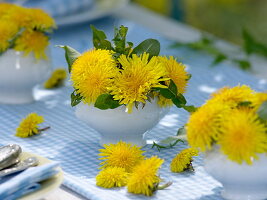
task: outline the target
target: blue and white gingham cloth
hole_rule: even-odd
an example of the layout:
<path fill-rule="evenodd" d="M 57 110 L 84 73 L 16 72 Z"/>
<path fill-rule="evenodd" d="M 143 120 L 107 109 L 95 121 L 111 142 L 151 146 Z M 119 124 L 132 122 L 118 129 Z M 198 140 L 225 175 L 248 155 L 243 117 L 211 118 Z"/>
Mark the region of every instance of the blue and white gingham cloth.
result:
<path fill-rule="evenodd" d="M 154 196 L 148 197 L 127 193 L 126 188 L 110 189 L 103 189 L 95 185 L 95 177 L 98 172 L 98 149 L 102 148 L 98 143 L 100 138 L 99 134 L 75 117 L 74 110 L 70 105 L 70 95 L 72 91 L 72 87 L 66 87 L 54 90 L 45 90 L 39 87 L 35 92 L 36 98 L 39 100 L 32 104 L 22 105 L 0 105 L 0 143 L 5 144 L 16 143 L 20 144 L 25 151 L 30 151 L 53 160 L 60 160 L 64 173 L 64 185 L 76 192 L 91 200 L 141 200 L 145 199 L 154 200 L 222 200 L 220 193 L 222 189 L 221 184 L 215 180 L 204 171 L 202 157 L 195 158 L 193 165 L 195 169 L 195 173 L 185 173 L 175 174 L 170 172 L 169 165 L 174 155 L 187 146 L 178 144 L 175 148 L 163 150 L 159 152 L 155 149 L 151 149 L 151 144 L 144 147 L 147 156 L 157 155 L 165 160 L 164 164 L 160 170 L 160 174 L 163 179 L 172 181 L 173 183 L 170 187 L 164 190 L 157 191 Z M 209 67 L 213 59 L 207 55 L 197 52 L 185 49 L 176 50 L 167 48 L 172 42 L 149 30 L 130 21 L 121 20 L 110 18 L 106 18 L 93 23 L 96 27 L 104 30 L 109 38 L 113 35 L 114 25 L 118 26 L 122 24 L 129 27 L 128 41 L 133 41 L 135 45 L 147 38 L 153 38 L 158 39 L 161 43 L 161 55 L 173 55 L 178 57 L 189 67 L 189 72 L 193 75 L 190 81 L 186 95 L 189 104 L 200 105 L 208 98 L 211 92 L 226 85 L 233 86 L 239 84 L 246 84 L 250 86 L 255 90 L 262 91 L 267 89 L 267 81 L 263 79 L 257 79 L 250 74 L 239 70 L 227 64 L 221 64 L 213 68 Z M 52 37 L 52 53 L 54 66 L 59 67 L 66 66 L 63 49 L 53 47 L 53 45 L 60 44 L 69 45 L 82 52 L 91 47 L 91 33 L 89 28 L 89 24 L 81 24 L 62 29 L 58 29 Z M 147 136 L 147 140 L 159 140 L 171 135 L 175 135 L 178 128 L 182 126 L 188 119 L 188 113 L 180 109 L 172 108 L 170 112 L 166 116 Z M 50 125 L 50 129 L 35 137 L 29 138 L 18 138 L 14 136 L 15 131 L 21 119 L 31 112 L 36 112 L 46 118 L 43 127 Z"/>
<path fill-rule="evenodd" d="M 0 185 L 0 199 L 3 200 L 14 200 L 24 195 L 37 190 L 41 187 L 39 183 L 40 182 L 49 178 L 59 172 L 54 168 L 59 167 L 59 163 L 55 162 L 54 162 L 43 165 L 29 168 L 22 172 L 15 175 L 4 177 L 0 179 L 1 184 Z"/>
<path fill-rule="evenodd" d="M 23 6 L 28 7 L 41 8 L 43 9 L 53 17 L 61 17 L 74 14 L 77 13 L 87 10 L 89 13 L 91 8 L 93 8 L 95 4 L 95 0 L 21 0 L 23 1 L 15 0 L 6 0 L 12 3 L 23 3 Z"/>

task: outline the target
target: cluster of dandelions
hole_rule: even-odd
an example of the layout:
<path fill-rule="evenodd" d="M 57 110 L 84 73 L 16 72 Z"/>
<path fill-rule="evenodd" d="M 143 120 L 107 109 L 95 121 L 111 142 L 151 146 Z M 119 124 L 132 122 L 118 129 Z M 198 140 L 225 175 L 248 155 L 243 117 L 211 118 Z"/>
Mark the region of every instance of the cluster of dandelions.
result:
<path fill-rule="evenodd" d="M 39 128 L 39 124 L 43 123 L 44 122 L 44 118 L 36 113 L 30 113 L 23 119 L 22 120 L 16 130 L 16 134 L 14 134 L 18 137 L 26 138 L 29 137 L 39 134 L 43 131 L 44 131 L 51 127 Z"/>
<path fill-rule="evenodd" d="M 99 173 L 96 177 L 96 185 L 105 188 L 119 187 L 126 186 L 128 191 L 129 192 L 137 194 L 143 194 L 147 196 L 152 196 L 153 192 L 159 189 L 163 189 L 170 185 L 170 182 L 162 186 L 159 185 L 162 180 L 161 179 L 158 174 L 158 171 L 164 161 L 156 156 L 154 156 L 147 158 L 143 155 L 144 151 L 143 151 L 138 147 L 121 141 L 116 144 L 112 144 L 104 145 L 105 148 L 98 150 L 102 153 L 98 154 L 101 156 L 100 160 L 105 160 L 99 164 L 102 166 L 100 167 L 101 171 Z"/>
<path fill-rule="evenodd" d="M 97 30 L 93 27 L 93 39 L 95 48 L 81 54 L 69 47 L 63 46 L 66 52 L 66 59 L 69 65 L 74 91 L 72 94 L 72 106 L 76 105 L 82 101 L 87 104 L 91 104 L 100 109 L 115 108 L 124 104 L 129 113 L 132 111 L 133 107 L 138 108 L 139 103 L 143 105 L 156 99 L 157 103 L 163 107 L 170 106 L 174 104 L 178 107 L 185 107 L 186 101 L 182 94 L 185 93 L 190 74 L 186 73 L 186 67 L 171 56 L 169 57 L 159 56 L 159 42 L 153 39 L 146 40 L 140 44 L 136 48 L 132 48 L 133 43 L 128 42 L 126 45 L 126 38 L 127 28 L 122 26 L 115 32 L 114 45 L 107 41 L 104 32 Z"/>
<path fill-rule="evenodd" d="M 40 9 L 30 8 L 24 8 L 20 6 L 12 4 L 6 3 L 0 3 L 0 53 L 4 52 L 10 48 L 12 48 L 18 51 L 22 51 L 26 55 L 32 52 L 36 59 L 47 58 L 45 51 L 49 43 L 49 37 L 46 35 L 51 32 L 53 28 L 57 28 L 54 21 L 47 13 Z"/>
<path fill-rule="evenodd" d="M 267 93 L 260 93 L 253 91 L 249 86 L 244 85 L 231 88 L 225 87 L 214 93 L 208 101 L 195 112 L 191 116 L 186 126 L 187 136 L 189 145 L 204 151 L 210 150 L 214 147 L 219 148 L 221 152 L 225 154 L 229 159 L 240 164 L 244 162 L 252 164 L 254 159 L 258 159 L 258 154 L 267 153 L 267 128 L 266 124 L 267 116 Z"/>

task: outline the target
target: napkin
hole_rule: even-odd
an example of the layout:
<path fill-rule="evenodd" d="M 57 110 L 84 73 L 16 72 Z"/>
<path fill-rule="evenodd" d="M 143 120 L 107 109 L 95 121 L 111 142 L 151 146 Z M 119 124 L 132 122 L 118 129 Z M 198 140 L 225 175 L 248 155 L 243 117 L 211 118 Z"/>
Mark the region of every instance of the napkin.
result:
<path fill-rule="evenodd" d="M 3 179 L 1 179 L 0 190 L 0 199 L 3 200 L 13 200 L 18 198 L 30 192 L 31 192 L 35 191 L 41 187 L 42 186 L 38 183 L 41 181 L 45 180 L 58 173 L 58 170 L 55 168 L 59 166 L 59 163 L 55 162 L 54 162 L 47 164 L 36 167 L 33 167 L 29 168 L 22 172 L 12 176 L 9 176 Z"/>

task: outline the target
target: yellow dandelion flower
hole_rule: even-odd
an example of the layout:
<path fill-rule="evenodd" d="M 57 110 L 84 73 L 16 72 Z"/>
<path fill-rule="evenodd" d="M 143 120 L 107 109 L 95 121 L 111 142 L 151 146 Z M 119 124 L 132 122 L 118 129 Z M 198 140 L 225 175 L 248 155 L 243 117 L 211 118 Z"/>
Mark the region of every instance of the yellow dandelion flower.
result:
<path fill-rule="evenodd" d="M 5 20 L 0 20 L 0 53 L 5 51 L 9 48 L 10 44 L 9 42 L 14 38 L 17 33 L 19 29 L 17 25 L 15 24 L 13 24 Z"/>
<path fill-rule="evenodd" d="M 15 7 L 19 7 L 13 4 L 7 3 L 0 3 L 0 18 L 1 18 L 9 12 L 10 10 L 11 9 Z"/>
<path fill-rule="evenodd" d="M 102 153 L 98 154 L 103 157 L 98 159 L 102 160 L 106 160 L 101 163 L 99 163 L 103 166 L 100 168 L 115 167 L 120 167 L 125 168 L 126 172 L 131 172 L 134 166 L 144 159 L 143 152 L 140 148 L 140 147 L 124 142 L 121 141 L 116 144 L 106 144 L 104 145 L 105 149 L 102 149 L 98 150 Z"/>
<path fill-rule="evenodd" d="M 241 85 L 243 86 L 239 86 L 233 87 L 232 88 L 226 87 L 222 88 L 216 92 L 212 94 L 212 98 L 207 102 L 214 102 L 226 104 L 232 107 L 236 107 L 238 103 L 245 101 L 252 101 L 254 98 L 254 91 L 249 87 L 245 85 Z"/>
<path fill-rule="evenodd" d="M 65 69 L 58 69 L 54 70 L 49 79 L 44 83 L 44 87 L 47 89 L 55 88 L 61 86 L 66 78 L 67 78 L 67 73 Z"/>
<path fill-rule="evenodd" d="M 129 173 L 126 172 L 124 168 L 118 167 L 108 167 L 99 172 L 99 173 L 96 177 L 96 185 L 104 188 L 121 187 L 126 185 Z"/>
<path fill-rule="evenodd" d="M 177 87 L 179 93 L 185 93 L 189 77 L 189 74 L 187 73 L 185 69 L 186 69 L 185 65 L 176 61 L 176 59 L 172 56 L 170 56 L 169 59 L 166 57 L 158 57 L 160 62 L 163 63 L 164 66 L 167 72 L 167 77 L 173 80 Z"/>
<path fill-rule="evenodd" d="M 56 25 L 54 19 L 47 14 L 46 12 L 41 9 L 33 8 L 29 8 L 28 10 L 28 14 L 30 18 L 30 22 L 27 26 L 28 28 L 35 29 L 42 31 L 50 31 L 51 29 L 56 28 Z"/>
<path fill-rule="evenodd" d="M 141 163 L 134 167 L 133 171 L 129 178 L 127 186 L 128 192 L 134 193 L 137 194 L 143 194 L 147 196 L 151 196 L 156 189 L 157 185 L 159 184 L 161 180 L 157 174 L 158 170 L 164 161 L 164 160 L 161 159 L 155 156 L 154 156 L 150 158 L 142 161 Z"/>
<path fill-rule="evenodd" d="M 182 150 L 179 154 L 178 153 L 172 161 L 170 167 L 171 171 L 177 173 L 182 172 L 189 169 L 189 170 L 193 170 L 192 163 L 193 159 L 191 158 L 194 156 L 198 156 L 198 151 L 196 149 L 192 148 Z"/>
<path fill-rule="evenodd" d="M 264 101 L 267 101 L 267 93 L 263 93 L 263 92 L 261 93 L 257 93 L 256 92 L 255 97 L 252 101 L 252 106 L 254 106 L 254 109 L 256 112 Z"/>
<path fill-rule="evenodd" d="M 230 108 L 229 107 L 219 103 L 209 103 L 211 104 L 206 104 L 199 108 L 196 112 L 192 113 L 192 114 L 189 119 L 186 126 L 187 134 L 189 145 L 195 148 L 199 148 L 203 151 L 210 149 L 213 142 L 217 141 L 219 134 L 220 136 L 221 130 L 221 123 L 223 119 L 223 116 L 227 114 Z"/>
<path fill-rule="evenodd" d="M 46 52 L 45 54 L 46 49 L 49 44 L 49 40 L 48 37 L 41 32 L 28 30 L 25 30 L 21 35 L 15 42 L 15 45 L 14 49 L 18 51 L 22 51 L 27 55 L 32 52 L 33 52 L 34 55 L 36 59 L 42 59 L 40 58 L 47 59 Z"/>
<path fill-rule="evenodd" d="M 99 50 L 91 50 L 86 52 L 76 59 L 72 66 L 71 77 L 73 84 L 74 88 L 78 90 L 78 91 L 84 99 L 82 100 L 86 103 L 90 104 L 95 102 L 98 96 L 109 91 L 106 89 L 113 84 L 113 78 L 119 73 L 114 59 L 112 57 L 112 52 L 107 50 L 103 50 L 97 49 Z"/>
<path fill-rule="evenodd" d="M 139 57 L 137 55 L 133 55 L 132 58 L 122 55 L 118 60 L 124 69 L 114 78 L 114 83 L 109 89 L 115 100 L 119 100 L 121 104 L 125 104 L 127 108 L 129 113 L 131 112 L 134 104 L 134 102 L 140 102 L 145 103 L 147 99 L 147 96 L 153 87 L 165 87 L 159 83 L 162 81 L 169 80 L 166 78 L 161 78 L 167 74 L 162 64 L 157 62 L 157 57 L 151 57 L 153 58 L 148 62 L 149 55 L 145 53 Z"/>
<path fill-rule="evenodd" d="M 16 130 L 16 134 L 14 134 L 18 137 L 20 137 L 24 138 L 32 136 L 38 134 L 42 131 L 48 128 L 42 129 L 40 131 L 38 124 L 39 124 L 44 122 L 44 118 L 35 113 L 31 113 L 25 117 L 21 122 L 19 126 Z"/>
<path fill-rule="evenodd" d="M 29 24 L 31 19 L 28 13 L 28 10 L 29 9 L 18 6 L 12 6 L 8 11 L 2 18 L 3 19 L 7 21 L 9 21 L 9 23 L 16 24 L 18 27 L 23 28 L 27 27 Z"/>
<path fill-rule="evenodd" d="M 267 135 L 266 133 L 267 129 L 265 125 L 259 121 L 257 114 L 251 110 L 251 112 L 240 110 L 233 110 L 230 115 L 227 116 L 227 120 L 223 123 L 222 130 L 223 134 L 219 138 L 218 143 L 221 147 L 222 152 L 228 156 L 228 158 L 232 160 L 241 164 L 245 160 L 248 164 L 252 164 L 253 160 L 258 158 L 257 153 L 263 153 L 267 152 Z"/>

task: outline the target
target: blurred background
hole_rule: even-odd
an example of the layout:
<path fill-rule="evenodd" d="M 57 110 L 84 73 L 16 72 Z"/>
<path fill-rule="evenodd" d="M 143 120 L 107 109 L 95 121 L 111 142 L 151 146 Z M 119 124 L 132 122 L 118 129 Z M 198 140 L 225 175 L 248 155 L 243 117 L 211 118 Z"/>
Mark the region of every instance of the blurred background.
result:
<path fill-rule="evenodd" d="M 129 3 L 134 3 L 161 15 L 186 23 L 203 31 L 208 32 L 216 36 L 227 40 L 237 44 L 242 44 L 242 29 L 246 29 L 250 33 L 260 42 L 267 44 L 267 25 L 266 21 L 267 17 L 267 0 L 78 0 L 80 1 L 74 0 L 0 0 L 23 5 L 23 6 L 36 7 L 41 7 L 57 19 L 59 25 L 64 24 L 70 24 L 78 21 L 82 18 L 86 20 L 85 14 L 89 20 L 103 16 L 99 11 L 104 10 L 106 15 L 108 10 L 112 11 L 116 8 Z M 96 4 L 101 4 L 100 8 Z M 98 13 L 93 12 L 98 9 Z M 72 19 L 67 17 L 71 15 Z"/>
<path fill-rule="evenodd" d="M 242 29 L 244 28 L 257 38 L 258 41 L 267 44 L 267 21 L 266 23 L 267 15 L 267 0 L 132 0 L 136 3 L 163 15 L 167 16 L 186 23 L 204 31 L 209 32 L 217 36 L 237 44 L 242 44 Z"/>

